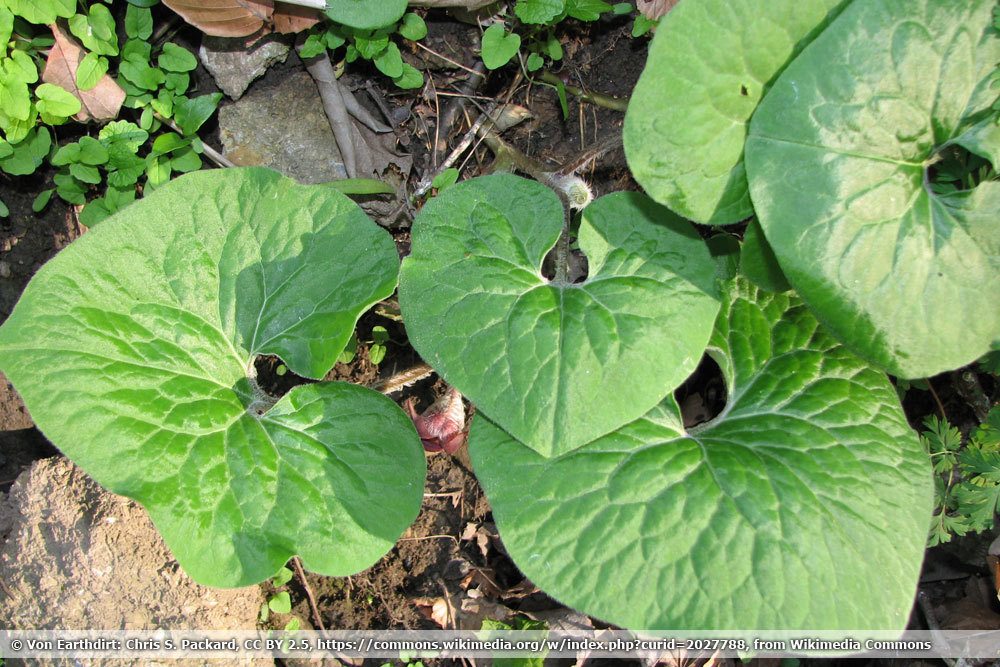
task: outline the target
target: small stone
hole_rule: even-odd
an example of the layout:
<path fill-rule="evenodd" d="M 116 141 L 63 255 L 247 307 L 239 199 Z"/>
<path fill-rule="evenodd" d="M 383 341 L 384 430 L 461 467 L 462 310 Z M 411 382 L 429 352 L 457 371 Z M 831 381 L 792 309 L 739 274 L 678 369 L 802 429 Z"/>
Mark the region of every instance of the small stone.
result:
<path fill-rule="evenodd" d="M 269 67 L 287 58 L 290 48 L 282 36 L 271 34 L 248 47 L 243 39 L 205 36 L 198 53 L 201 61 L 212 75 L 220 89 L 233 100 L 239 99 L 253 81 L 263 75 Z"/>
<path fill-rule="evenodd" d="M 266 87 L 257 86 L 236 103 L 221 108 L 219 112 L 219 128 L 225 156 L 240 166 L 266 166 L 277 170 L 302 183 L 312 184 L 346 178 L 346 170 L 316 86 L 308 73 L 300 71 L 283 78 L 277 85 Z"/>
<path fill-rule="evenodd" d="M 11 268 L 9 263 L 5 261 L 0 261 L 0 278 L 9 278 L 11 275 Z"/>

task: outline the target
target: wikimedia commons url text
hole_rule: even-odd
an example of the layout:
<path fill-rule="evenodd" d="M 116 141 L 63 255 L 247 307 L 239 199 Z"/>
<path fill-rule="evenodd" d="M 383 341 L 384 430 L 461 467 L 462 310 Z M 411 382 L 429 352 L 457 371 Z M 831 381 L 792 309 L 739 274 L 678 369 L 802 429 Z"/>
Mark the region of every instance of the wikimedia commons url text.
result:
<path fill-rule="evenodd" d="M 737 657 L 875 656 L 880 657 L 934 657 L 1000 658 L 1000 631 L 926 632 L 889 633 L 867 632 L 821 632 L 806 634 L 783 632 L 734 632 L 729 637 L 714 633 L 635 633 L 607 630 L 571 633 L 549 631 L 328 631 L 324 632 L 236 631 L 6 631 L 0 631 L 0 658 L 148 658 L 337 657 L 341 658 L 526 657 L 562 657 L 651 658 L 659 655 Z"/>

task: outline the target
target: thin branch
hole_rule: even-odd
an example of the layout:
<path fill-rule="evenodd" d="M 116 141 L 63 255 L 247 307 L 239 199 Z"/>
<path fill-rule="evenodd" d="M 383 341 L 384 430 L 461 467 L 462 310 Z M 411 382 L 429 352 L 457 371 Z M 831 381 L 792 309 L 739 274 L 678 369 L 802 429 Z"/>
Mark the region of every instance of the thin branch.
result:
<path fill-rule="evenodd" d="M 447 137 L 451 128 L 462 114 L 468 104 L 469 100 L 484 81 L 486 69 L 483 63 L 479 60 L 474 67 L 474 72 L 462 84 L 459 90 L 460 96 L 453 101 L 438 118 L 438 126 L 444 130 L 444 136 Z"/>
<path fill-rule="evenodd" d="M 445 160 L 432 173 L 427 175 L 418 185 L 411 197 L 411 201 L 417 201 L 430 190 L 433 180 L 436 176 L 452 166 L 458 158 L 469 146 L 485 123 L 492 122 L 490 115 L 495 106 L 489 108 L 488 112 L 481 115 L 462 139 Z"/>
<path fill-rule="evenodd" d="M 629 102 L 629 98 L 621 98 L 593 91 L 588 91 L 582 88 L 564 83 L 557 75 L 544 70 L 541 74 L 537 75 L 537 80 L 555 86 L 562 85 L 565 91 L 575 96 L 584 101 L 609 109 L 624 112 L 627 108 Z"/>
<path fill-rule="evenodd" d="M 565 192 L 560 189 L 555 189 L 556 194 L 558 195 L 563 207 L 564 215 L 564 220 L 563 227 L 557 242 L 555 257 L 555 272 L 553 282 L 557 284 L 569 284 L 569 264 L 571 237 L 570 223 L 571 221 L 571 211 L 569 199 Z"/>
<path fill-rule="evenodd" d="M 928 388 L 936 404 L 939 411 L 939 415 L 942 420 L 946 420 L 947 419 L 945 410 L 942 402 L 933 386 L 931 381 L 928 377 L 927 382 Z"/>
<path fill-rule="evenodd" d="M 486 102 L 490 102 L 496 99 L 493 97 L 482 95 L 473 95 L 452 91 L 437 91 L 436 94 L 442 97 L 458 97 L 477 100 Z"/>
<path fill-rule="evenodd" d="M 433 535 L 417 537 L 407 537 L 399 538 L 398 542 L 409 541 L 421 541 L 435 539 L 448 539 L 453 540 L 456 544 L 460 544 L 459 540 L 451 535 L 441 534 L 439 535 Z"/>
<path fill-rule="evenodd" d="M 468 67 L 418 42 L 411 42 L 416 46 L 449 63 L 472 74 L 478 74 L 475 70 Z"/>
<path fill-rule="evenodd" d="M 326 629 L 316 603 L 314 595 L 298 556 L 292 557 L 292 563 L 297 575 L 302 583 L 304 590 L 319 629 L 325 631 Z"/>

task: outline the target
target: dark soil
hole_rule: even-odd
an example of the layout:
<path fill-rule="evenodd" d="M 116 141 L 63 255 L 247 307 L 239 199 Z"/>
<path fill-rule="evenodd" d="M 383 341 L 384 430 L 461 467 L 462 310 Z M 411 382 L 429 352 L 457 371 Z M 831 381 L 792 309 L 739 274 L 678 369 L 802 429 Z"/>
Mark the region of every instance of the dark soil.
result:
<path fill-rule="evenodd" d="M 454 457 L 438 454 L 428 456 L 428 479 L 420 515 L 391 551 L 368 571 L 345 579 L 306 575 L 321 618 L 313 614 L 303 582 L 295 578 L 288 584 L 293 600 L 292 614 L 306 626 L 334 628 L 427 628 L 472 626 L 485 615 L 495 617 L 513 611 L 539 611 L 559 607 L 524 579 L 502 549 L 487 503 L 463 449 Z M 0 321 L 6 318 L 34 271 L 82 232 L 71 210 L 56 197 L 40 215 L 31 211 L 32 200 L 50 181 L 51 173 L 29 178 L 0 177 L 0 196 L 12 212 L 0 222 Z M 624 114 L 568 98 L 568 115 L 564 117 L 554 88 L 521 83 L 514 88 L 512 101 L 529 108 L 534 118 L 505 134 L 505 138 L 526 153 L 556 167 L 579 162 L 582 155 L 620 134 Z M 629 95 L 644 64 L 646 40 L 629 38 L 630 22 L 622 18 L 571 27 L 563 40 L 566 56 L 559 74 L 567 84 L 622 97 Z M 970 536 L 929 551 L 920 591 L 937 621 L 967 622 L 970 618 L 989 619 L 988 610 L 1000 613 L 995 596 L 983 596 L 982 589 L 989 584 L 980 553 L 990 539 Z M 358 325 L 358 353 L 350 363 L 338 363 L 324 379 L 348 381 L 368 386 L 418 362 L 401 323 L 391 317 L 396 305 L 391 298 L 363 316 Z M 944 410 L 951 422 L 966 432 L 979 422 L 971 403 L 978 390 L 994 405 L 1000 397 L 997 380 L 972 368 L 931 379 L 933 391 L 910 388 L 902 398 L 910 423 L 918 429 L 925 416 Z M 433 128 L 435 104 L 444 109 L 454 98 L 427 99 L 388 88 L 380 76 L 371 77 L 389 104 L 412 112 L 396 133 L 415 155 L 412 183 L 433 170 L 468 127 L 465 119 L 455 128 Z M 17 396 L 0 375 L 0 491 L 33 460 L 58 454 L 33 426 Z M 709 419 L 725 406 L 725 389 L 715 362 L 705 361 L 675 395 L 692 424 Z M 424 43 L 470 68 L 477 60 L 469 45 L 478 44 L 478 29 L 432 14 L 427 20 L 431 32 Z M 612 143 L 612 149 L 583 170 L 598 194 L 638 188 L 630 177 L 620 145 Z M 281 360 L 268 356 L 257 361 L 259 382 L 268 391 L 278 396 L 306 380 L 280 370 Z M 425 408 L 445 387 L 433 376 L 392 397 L 397 400 L 414 395 Z M 507 92 L 515 74 L 504 70 L 489 76 L 477 93 L 487 99 Z M 374 326 L 385 326 L 390 336 L 386 359 L 376 367 L 368 355 Z M 468 75 L 454 68 L 432 70 L 436 90 L 453 91 Z M 493 156 L 482 146 L 462 174 L 467 177 L 488 166 Z M 294 56 L 255 85 L 263 85 L 302 65 Z M 401 256 L 409 252 L 409 234 L 404 227 L 393 231 Z M 201 93 L 215 88 L 201 69 L 195 76 Z M 925 611 L 916 609 L 910 627 L 926 627 Z M 434 60 L 417 51 L 406 56 L 430 66 Z M 290 617 L 275 614 L 269 624 L 281 628 Z M 202 134 L 210 144 L 216 127 L 209 123 Z M 350 78 L 359 87 L 364 83 L 364 68 Z M 447 151 L 434 151 L 435 136 L 446 143 Z M 196 41 L 190 30 L 182 29 L 178 39 Z M 965 373 L 972 373 L 979 389 L 971 388 Z M 471 106 L 467 112 L 473 121 L 480 111 Z M 837 664 L 833 661 L 810 661 L 816 664 Z"/>
<path fill-rule="evenodd" d="M 47 187 L 48 173 L 23 177 L 0 176 L 0 197 L 10 209 L 9 217 L 0 219 L 0 321 L 6 320 L 25 287 L 38 268 L 81 233 L 70 208 L 54 197 L 47 208 L 37 215 L 32 210 L 32 203 L 38 192 Z M 6 492 L 13 480 L 35 460 L 58 453 L 36 429 L 21 400 L 4 376 L 0 372 L 0 491 Z"/>

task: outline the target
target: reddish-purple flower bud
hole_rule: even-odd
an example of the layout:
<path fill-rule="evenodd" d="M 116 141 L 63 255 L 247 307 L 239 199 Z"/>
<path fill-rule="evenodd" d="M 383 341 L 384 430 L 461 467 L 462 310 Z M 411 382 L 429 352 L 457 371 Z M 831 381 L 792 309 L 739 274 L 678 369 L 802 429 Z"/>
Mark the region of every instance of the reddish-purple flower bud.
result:
<path fill-rule="evenodd" d="M 446 392 L 421 414 L 416 413 L 414 397 L 404 401 L 403 407 L 411 418 L 423 443 L 426 452 L 435 452 L 442 451 L 453 455 L 466 441 L 465 424 L 465 410 L 461 394 L 453 387 Z"/>

